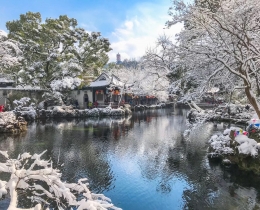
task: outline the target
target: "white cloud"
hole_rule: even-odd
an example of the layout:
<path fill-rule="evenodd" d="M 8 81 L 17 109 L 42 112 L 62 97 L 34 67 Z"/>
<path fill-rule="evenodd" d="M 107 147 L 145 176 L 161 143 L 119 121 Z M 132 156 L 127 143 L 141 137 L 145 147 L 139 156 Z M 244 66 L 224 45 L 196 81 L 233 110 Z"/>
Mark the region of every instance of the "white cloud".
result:
<path fill-rule="evenodd" d="M 182 24 L 177 25 L 169 29 L 164 29 L 166 21 L 171 19 L 168 15 L 168 9 L 170 6 L 170 1 L 164 0 L 160 4 L 148 3 L 140 3 L 136 5 L 132 9 L 128 11 L 126 19 L 122 22 L 120 26 L 115 29 L 111 34 L 109 38 L 113 51 L 109 52 L 110 62 L 115 61 L 116 59 L 116 54 L 120 52 L 122 60 L 131 58 L 135 58 L 137 59 L 144 55 L 147 48 L 155 46 L 156 39 L 160 36 L 159 35 L 165 34 L 169 36 L 173 36 L 177 33 L 182 29 Z"/>
<path fill-rule="evenodd" d="M 3 30 L 0 29 L 0 35 L 7 37 L 7 32 Z"/>

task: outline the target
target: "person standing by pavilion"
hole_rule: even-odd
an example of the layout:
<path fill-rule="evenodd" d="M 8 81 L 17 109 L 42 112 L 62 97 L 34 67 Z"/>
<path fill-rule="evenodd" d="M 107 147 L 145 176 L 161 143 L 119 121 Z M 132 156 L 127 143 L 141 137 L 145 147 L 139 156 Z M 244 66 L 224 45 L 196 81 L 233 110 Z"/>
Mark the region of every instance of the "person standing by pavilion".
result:
<path fill-rule="evenodd" d="M 99 107 L 98 106 L 98 102 L 97 99 L 94 103 L 95 108 Z"/>

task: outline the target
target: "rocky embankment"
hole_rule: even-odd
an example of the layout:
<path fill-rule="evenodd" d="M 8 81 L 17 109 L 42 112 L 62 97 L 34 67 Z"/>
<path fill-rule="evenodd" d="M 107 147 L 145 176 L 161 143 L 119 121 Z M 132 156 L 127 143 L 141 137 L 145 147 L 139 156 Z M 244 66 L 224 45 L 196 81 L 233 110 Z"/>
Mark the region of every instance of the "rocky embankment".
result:
<path fill-rule="evenodd" d="M 260 148 L 260 143 L 253 139 L 248 137 L 248 132 L 236 127 L 231 127 L 230 129 L 226 129 L 222 134 L 217 135 L 213 135 L 209 141 L 209 149 L 208 158 L 211 160 L 216 160 L 221 161 L 223 165 L 229 165 L 233 164 L 237 165 L 241 169 L 247 171 L 251 171 L 256 174 L 260 174 L 260 160 L 259 156 Z"/>
<path fill-rule="evenodd" d="M 115 109 L 113 109 L 109 106 L 105 108 L 97 108 L 81 110 L 75 109 L 74 110 L 72 106 L 54 106 L 53 109 L 47 110 L 43 109 L 39 110 L 35 110 L 29 109 L 31 110 L 26 110 L 16 111 L 16 116 L 21 116 L 25 118 L 25 120 L 30 121 L 37 119 L 59 118 L 84 118 L 89 117 L 110 116 L 121 116 L 130 115 L 132 112 L 129 105 L 128 107 L 126 104 L 126 106 Z"/>
<path fill-rule="evenodd" d="M 195 110 L 197 109 L 192 109 L 188 112 L 187 117 L 190 123 L 200 123 L 208 121 L 219 121 L 223 122 L 228 121 L 226 122 L 240 123 L 247 124 L 247 123 L 252 117 L 254 110 L 251 108 L 250 110 L 246 110 L 243 106 L 234 104 L 231 104 L 227 105 L 221 105 L 212 109 L 206 109 L 201 111 Z"/>
<path fill-rule="evenodd" d="M 214 161 L 221 161 L 222 164 L 226 166 L 234 165 L 238 166 L 241 170 L 253 172 L 260 175 L 260 158 L 259 154 L 260 150 L 260 120 L 255 117 L 255 113 L 253 109 L 246 109 L 245 106 L 234 104 L 230 104 L 219 106 L 212 110 L 211 109 L 205 110 L 192 109 L 188 112 L 187 116 L 188 120 L 187 124 L 189 127 L 184 134 L 188 136 L 191 131 L 195 128 L 204 123 L 208 121 L 218 121 L 222 122 L 227 121 L 233 123 L 242 123 L 248 125 L 245 131 L 238 127 L 232 127 L 226 130 L 221 134 L 213 135 L 209 141 L 209 145 L 208 156 L 209 160 Z"/>
<path fill-rule="evenodd" d="M 23 117 L 16 117 L 15 113 L 13 112 L 1 112 L 0 115 L 0 133 L 19 133 L 24 131 L 27 130 L 27 123 L 24 119 Z"/>
<path fill-rule="evenodd" d="M 131 107 L 131 110 L 134 111 L 138 111 L 149 110 L 158 109 L 165 108 L 169 108 L 174 106 L 174 103 L 172 102 L 170 103 L 162 103 L 155 105 L 149 105 L 151 106 L 145 105 L 138 105 Z"/>

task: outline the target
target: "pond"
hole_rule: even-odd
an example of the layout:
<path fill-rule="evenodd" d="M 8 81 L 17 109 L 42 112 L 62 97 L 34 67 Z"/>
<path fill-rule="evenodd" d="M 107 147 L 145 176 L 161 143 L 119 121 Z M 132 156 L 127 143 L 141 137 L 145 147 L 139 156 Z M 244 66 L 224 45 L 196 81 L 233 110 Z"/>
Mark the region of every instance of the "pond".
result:
<path fill-rule="evenodd" d="M 189 139 L 183 139 L 183 133 L 186 128 L 186 109 L 165 109 L 133 113 L 135 115 L 124 118 L 95 118 L 83 120 L 66 120 L 39 122 L 30 124 L 26 133 L 15 136 L 0 134 L 0 150 L 7 150 L 12 158 L 23 152 L 40 153 L 47 148 L 46 158 L 51 157 L 57 167 L 61 168 L 64 180 L 75 182 L 80 178 L 87 177 L 90 183 L 90 188 L 93 192 L 102 193 L 109 197 L 115 205 L 126 210 L 144 210 L 205 209 L 252 209 L 259 206 L 260 193 L 260 180 L 258 176 L 240 171 L 234 167 L 227 168 L 217 163 L 209 162 L 207 158 L 207 142 L 212 134 L 224 131 L 223 124 L 214 125 L 209 122 L 192 132 Z M 1 201 L 0 209 L 6 209 L 6 202 Z"/>

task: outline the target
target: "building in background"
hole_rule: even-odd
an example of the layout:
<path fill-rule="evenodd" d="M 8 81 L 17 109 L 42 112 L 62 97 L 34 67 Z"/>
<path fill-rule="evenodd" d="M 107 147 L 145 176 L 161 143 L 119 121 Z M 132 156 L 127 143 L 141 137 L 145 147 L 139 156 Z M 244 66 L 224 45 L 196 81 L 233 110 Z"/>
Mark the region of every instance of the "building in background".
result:
<path fill-rule="evenodd" d="M 121 64 L 122 63 L 121 59 L 121 55 L 118 53 L 116 57 L 117 61 L 116 64 Z"/>

